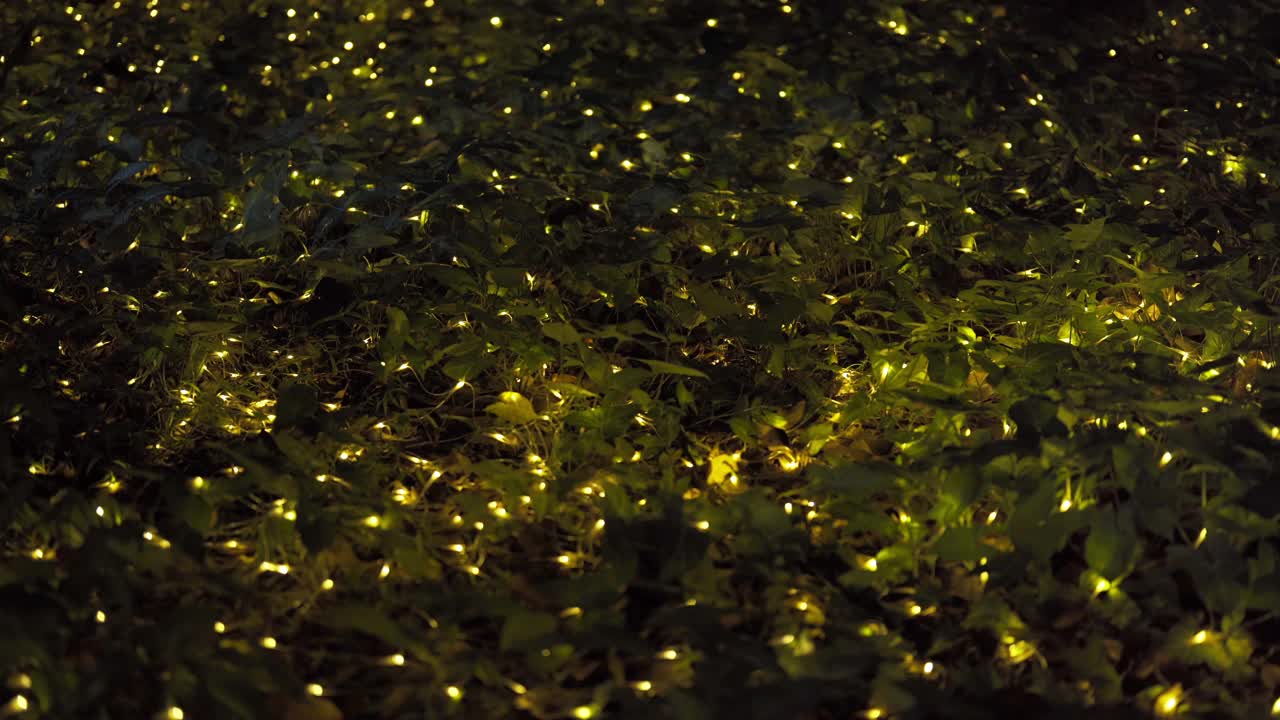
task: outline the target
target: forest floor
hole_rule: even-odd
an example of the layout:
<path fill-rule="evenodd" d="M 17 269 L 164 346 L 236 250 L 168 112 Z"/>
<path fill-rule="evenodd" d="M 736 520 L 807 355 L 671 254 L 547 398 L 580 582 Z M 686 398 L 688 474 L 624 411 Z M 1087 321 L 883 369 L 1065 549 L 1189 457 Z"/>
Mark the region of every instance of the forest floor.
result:
<path fill-rule="evenodd" d="M 1085 717 L 1263 718 L 1280 714 L 1280 337 L 1280 194 L 1280 9 L 1268 3 L 863 2 L 741 2 L 380 0 L 348 4 L 314 0 L 50 3 L 10 0 L 0 6 L 0 665 L 4 711 L 38 718 L 589 718 L 767 719 Z"/>

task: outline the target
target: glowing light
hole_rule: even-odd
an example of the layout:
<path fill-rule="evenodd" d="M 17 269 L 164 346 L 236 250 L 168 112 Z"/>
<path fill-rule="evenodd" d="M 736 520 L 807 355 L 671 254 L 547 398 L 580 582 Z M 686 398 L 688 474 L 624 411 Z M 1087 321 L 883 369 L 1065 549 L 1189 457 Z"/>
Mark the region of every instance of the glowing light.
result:
<path fill-rule="evenodd" d="M 452 685 L 445 687 L 445 694 L 451 699 L 456 701 L 461 699 L 463 695 L 462 691 L 459 687 Z"/>
<path fill-rule="evenodd" d="M 1175 685 L 1162 692 L 1157 698 L 1155 702 L 1155 709 L 1158 715 L 1172 715 L 1177 709 L 1181 700 L 1181 686 Z"/>
<path fill-rule="evenodd" d="M 319 697 L 323 695 L 324 691 L 321 685 L 315 683 L 311 683 L 306 686 L 307 693 L 313 696 Z"/>
<path fill-rule="evenodd" d="M 588 720 L 595 714 L 592 708 L 588 706 L 579 706 L 573 709 L 573 716 L 581 720 Z"/>
<path fill-rule="evenodd" d="M 503 22 L 501 18 L 497 16 L 492 16 L 489 21 L 491 26 L 495 28 L 502 28 Z"/>
<path fill-rule="evenodd" d="M 1166 450 L 1161 457 L 1159 463 L 1159 467 L 1163 468 L 1167 465 L 1172 461 L 1173 457 L 1172 453 Z"/>

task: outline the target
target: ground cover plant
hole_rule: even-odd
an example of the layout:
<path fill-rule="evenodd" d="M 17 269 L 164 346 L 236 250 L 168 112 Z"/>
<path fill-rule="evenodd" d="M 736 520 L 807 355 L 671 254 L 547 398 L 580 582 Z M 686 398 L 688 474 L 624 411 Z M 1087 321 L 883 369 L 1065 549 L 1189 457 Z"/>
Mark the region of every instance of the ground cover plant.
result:
<path fill-rule="evenodd" d="M 8 2 L 0 7 L 0 665 L 4 713 L 38 718 L 713 718 L 1268 717 L 1280 714 L 1280 373 L 1277 368 L 1280 9 L 1269 3 L 792 2 L 329 0 Z"/>

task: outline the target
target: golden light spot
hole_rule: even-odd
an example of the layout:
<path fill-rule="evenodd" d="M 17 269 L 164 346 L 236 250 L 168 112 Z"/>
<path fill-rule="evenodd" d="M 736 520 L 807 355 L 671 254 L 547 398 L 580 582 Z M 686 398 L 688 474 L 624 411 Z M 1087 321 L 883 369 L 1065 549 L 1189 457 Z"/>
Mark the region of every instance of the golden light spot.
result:
<path fill-rule="evenodd" d="M 1172 715 L 1177 709 L 1181 700 L 1181 685 L 1176 685 L 1167 689 L 1158 696 L 1155 702 L 1155 709 L 1158 715 Z"/>

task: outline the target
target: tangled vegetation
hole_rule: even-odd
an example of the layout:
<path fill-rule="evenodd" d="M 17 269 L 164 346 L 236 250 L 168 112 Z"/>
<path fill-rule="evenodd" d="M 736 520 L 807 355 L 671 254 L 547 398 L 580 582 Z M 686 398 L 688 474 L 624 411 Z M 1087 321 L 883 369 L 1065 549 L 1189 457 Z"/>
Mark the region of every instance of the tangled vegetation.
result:
<path fill-rule="evenodd" d="M 9 715 L 38 718 L 735 718 L 1264 717 L 1280 714 L 1280 338 L 1280 193 L 1280 9 L 1263 0 L 1208 4 L 872 1 L 456 0 L 80 0 L 62 8 L 40 0 L 0 2 L 0 557 L 0 701 Z"/>

